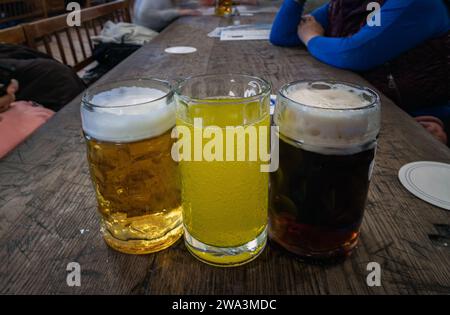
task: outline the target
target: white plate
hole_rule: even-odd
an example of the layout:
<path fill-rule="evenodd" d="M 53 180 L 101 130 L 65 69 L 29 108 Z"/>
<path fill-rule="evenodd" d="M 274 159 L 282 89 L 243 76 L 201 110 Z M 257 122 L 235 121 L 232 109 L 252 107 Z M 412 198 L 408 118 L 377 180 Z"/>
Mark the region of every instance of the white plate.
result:
<path fill-rule="evenodd" d="M 416 162 L 405 165 L 400 170 L 398 175 L 401 183 L 405 186 L 405 188 L 417 197 L 427 202 L 443 209 L 450 210 L 450 164 L 434 162 L 428 162 Z"/>
<path fill-rule="evenodd" d="M 175 47 L 170 47 L 166 49 L 165 50 L 166 53 L 175 54 L 187 54 L 196 52 L 198 50 L 194 47 L 184 46 L 177 46 Z"/>

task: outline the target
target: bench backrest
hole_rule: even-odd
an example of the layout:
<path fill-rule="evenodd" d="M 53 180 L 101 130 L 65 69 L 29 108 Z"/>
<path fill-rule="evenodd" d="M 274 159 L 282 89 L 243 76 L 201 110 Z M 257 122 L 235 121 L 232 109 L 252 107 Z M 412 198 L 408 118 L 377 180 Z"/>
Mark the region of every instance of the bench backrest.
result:
<path fill-rule="evenodd" d="M 110 20 L 116 22 L 130 22 L 131 20 L 129 9 L 129 0 L 118 0 L 113 2 L 88 8 L 81 10 L 81 25 L 72 27 L 67 25 L 67 19 L 70 13 L 53 17 L 38 21 L 26 24 L 23 26 L 27 40 L 27 45 L 33 48 L 44 52 L 63 63 L 72 67 L 77 71 L 83 68 L 93 61 L 93 44 L 90 36 L 98 35 L 106 21 Z"/>
<path fill-rule="evenodd" d="M 5 29 L 0 30 L 0 43 L 16 44 L 21 45 L 26 44 L 27 39 L 26 38 L 23 27 L 21 26 L 15 26 L 17 27 L 12 27 Z"/>

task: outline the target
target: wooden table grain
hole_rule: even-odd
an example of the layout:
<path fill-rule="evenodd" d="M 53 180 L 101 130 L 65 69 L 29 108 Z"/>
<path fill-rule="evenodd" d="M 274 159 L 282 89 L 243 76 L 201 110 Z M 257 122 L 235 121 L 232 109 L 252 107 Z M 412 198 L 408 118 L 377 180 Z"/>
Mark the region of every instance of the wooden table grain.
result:
<path fill-rule="evenodd" d="M 446 294 L 450 294 L 450 249 L 435 245 L 428 236 L 439 233 L 439 227 L 450 224 L 450 212 L 432 206 L 414 197 L 403 188 L 397 178 L 398 169 L 406 163 L 422 160 L 450 162 L 450 150 L 435 140 L 407 115 L 384 96 L 382 102 L 382 129 L 374 174 L 359 245 L 351 257 L 344 262 L 333 266 L 317 266 L 305 264 L 274 246 L 269 246 L 258 259 L 242 267 L 222 269 L 209 266 L 199 262 L 188 253 L 182 241 L 169 249 L 156 254 L 137 256 L 122 254 L 108 248 L 100 237 L 94 190 L 89 177 L 80 123 L 79 110 L 80 98 L 75 99 L 35 134 L 0 163 L 0 294 L 83 294 L 87 293 L 108 294 Z M 271 81 L 275 91 L 288 82 L 300 79 L 334 79 L 369 85 L 360 77 L 350 72 L 338 70 L 316 61 L 302 48 L 276 48 L 264 41 L 242 41 L 224 42 L 205 36 L 217 26 L 229 24 L 228 20 L 215 17 L 192 17 L 177 20 L 152 42 L 141 49 L 105 76 L 102 81 L 136 77 L 174 78 L 207 73 L 244 73 L 263 77 Z M 81 287 L 69 287 L 66 282 L 67 264 L 75 261 L 81 265 Z M 381 267 L 381 287 L 369 287 L 366 282 L 368 262 L 378 262 Z M 164 52 L 165 48 L 179 45 L 196 47 L 198 52 L 187 55 L 171 55 Z M 243 17 L 240 23 L 271 22 L 273 15 L 258 15 L 253 17 Z"/>

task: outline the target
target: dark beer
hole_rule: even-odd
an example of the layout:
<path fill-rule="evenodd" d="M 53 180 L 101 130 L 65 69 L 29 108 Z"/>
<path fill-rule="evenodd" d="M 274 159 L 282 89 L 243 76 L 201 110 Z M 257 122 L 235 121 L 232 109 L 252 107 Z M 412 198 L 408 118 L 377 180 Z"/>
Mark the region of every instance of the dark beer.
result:
<path fill-rule="evenodd" d="M 281 164 L 277 172 L 271 174 L 271 212 L 270 221 L 273 239 L 289 250 L 300 255 L 316 254 L 344 251 L 351 248 L 359 235 L 359 228 L 361 224 L 369 185 L 369 176 L 375 153 L 373 149 L 347 156 L 325 155 L 306 151 L 281 139 L 279 151 Z M 297 244 L 302 244 L 300 249 Z"/>
<path fill-rule="evenodd" d="M 357 242 L 363 217 L 375 155 L 377 137 L 379 130 L 379 110 L 378 97 L 370 91 L 360 90 L 356 87 L 327 82 L 318 84 L 301 82 L 293 86 L 281 93 L 275 119 L 276 124 L 280 127 L 280 136 L 279 153 L 280 167 L 276 172 L 271 174 L 270 210 L 270 238 L 291 252 L 306 258 L 323 259 L 349 254 Z M 296 90 L 309 88 L 314 91 L 298 96 Z M 297 103 L 294 98 L 307 103 Z M 356 97 L 346 93 L 355 93 Z M 337 91 L 329 91 L 335 87 Z"/>

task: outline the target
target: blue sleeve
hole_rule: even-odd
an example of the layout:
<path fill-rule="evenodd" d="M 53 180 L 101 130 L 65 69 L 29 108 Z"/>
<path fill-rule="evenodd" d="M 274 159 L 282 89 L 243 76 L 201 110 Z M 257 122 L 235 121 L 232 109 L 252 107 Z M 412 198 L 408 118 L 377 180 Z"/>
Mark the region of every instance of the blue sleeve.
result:
<path fill-rule="evenodd" d="M 297 34 L 297 28 L 302 16 L 303 10 L 303 4 L 300 4 L 292 0 L 285 0 L 279 11 L 276 16 L 272 26 L 270 37 L 270 42 L 275 45 L 282 46 L 297 46 L 301 44 L 301 42 Z"/>
<path fill-rule="evenodd" d="M 311 14 L 316 20 L 325 30 L 327 29 L 329 24 L 328 19 L 328 15 L 329 3 L 327 3 L 314 10 Z"/>
<path fill-rule="evenodd" d="M 389 0 L 381 7 L 381 26 L 365 26 L 357 33 L 350 37 L 344 38 L 315 37 L 308 42 L 308 49 L 312 55 L 323 62 L 336 67 L 357 71 L 365 71 L 380 65 L 415 47 L 426 40 L 443 34 L 449 30 L 449 18 L 446 7 L 442 0 Z"/>
<path fill-rule="evenodd" d="M 270 42 L 275 45 L 282 46 L 297 46 L 302 44 L 302 43 L 297 34 L 297 29 L 303 14 L 303 4 L 300 4 L 292 0 L 285 0 L 282 6 L 277 14 L 273 24 L 270 36 Z M 321 25 L 325 28 L 328 24 L 327 12 L 328 10 L 328 3 L 312 12 L 312 14 Z"/>

